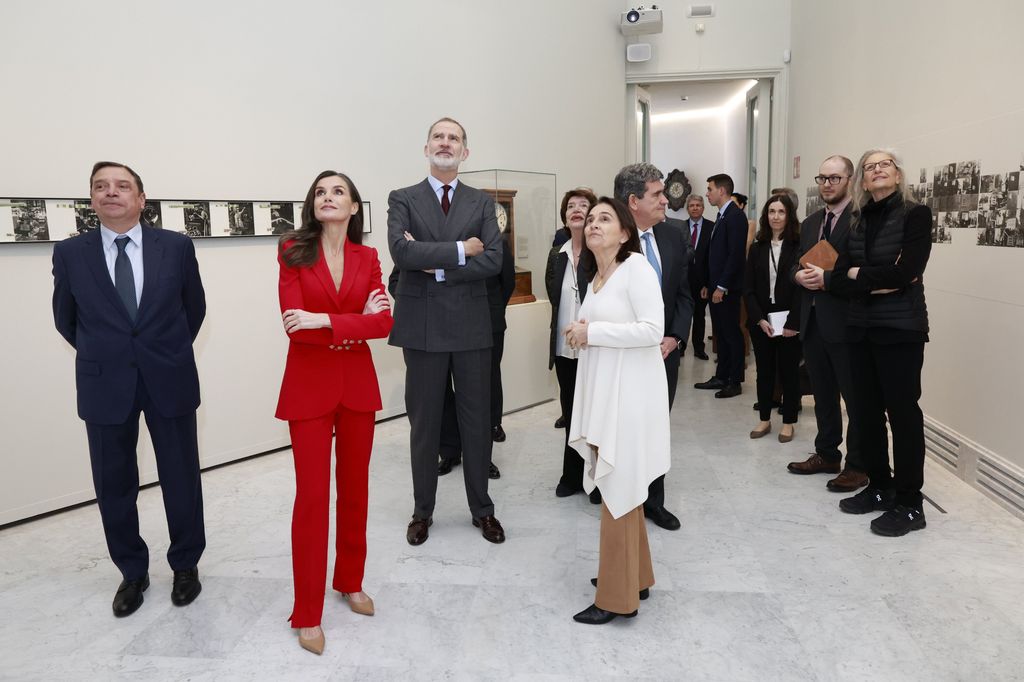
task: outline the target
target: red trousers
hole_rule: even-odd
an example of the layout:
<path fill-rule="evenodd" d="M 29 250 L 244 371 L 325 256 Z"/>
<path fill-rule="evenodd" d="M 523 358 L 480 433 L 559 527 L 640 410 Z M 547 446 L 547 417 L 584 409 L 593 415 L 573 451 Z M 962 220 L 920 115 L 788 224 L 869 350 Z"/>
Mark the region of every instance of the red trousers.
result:
<path fill-rule="evenodd" d="M 332 586 L 336 591 L 350 593 L 361 591 L 366 553 L 366 534 L 369 462 L 374 430 L 374 412 L 355 412 L 339 406 L 335 411 L 319 418 L 289 422 L 296 476 L 296 492 L 292 523 L 292 553 L 295 602 L 290 619 L 293 627 L 314 627 L 321 623 L 325 595 L 328 550 L 332 432 L 336 433 L 336 480 L 337 484 L 336 525 L 336 558 Z"/>

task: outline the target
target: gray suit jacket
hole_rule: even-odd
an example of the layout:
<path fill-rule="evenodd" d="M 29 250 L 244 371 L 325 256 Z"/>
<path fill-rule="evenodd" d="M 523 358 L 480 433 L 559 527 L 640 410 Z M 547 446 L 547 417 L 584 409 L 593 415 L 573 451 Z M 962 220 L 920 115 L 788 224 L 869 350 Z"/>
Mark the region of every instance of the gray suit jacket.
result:
<path fill-rule="evenodd" d="M 800 329 L 806 330 L 812 302 L 816 312 L 816 323 L 823 339 L 831 343 L 838 343 L 847 340 L 848 299 L 834 295 L 826 291 L 809 291 L 798 286 L 797 289 L 802 297 L 801 304 Z M 800 246 L 797 260 L 818 242 L 826 211 L 822 209 L 807 217 L 801 225 Z M 834 225 L 829 238 L 829 242 L 841 255 L 847 248 L 852 208 L 849 204 Z M 791 271 L 791 279 L 801 267 L 798 261 Z"/>
<path fill-rule="evenodd" d="M 500 272 L 502 264 L 502 242 L 496 219 L 493 199 L 488 195 L 460 181 L 453 192 L 449 214 L 445 215 L 429 182 L 425 179 L 417 185 L 392 191 L 389 196 L 388 223 L 388 243 L 393 260 L 399 271 L 393 329 L 389 338 L 389 345 L 430 352 L 448 352 L 489 348 L 493 343 L 486 280 Z M 484 243 L 484 251 L 480 255 L 466 258 L 466 265 L 459 267 L 456 241 L 463 241 L 475 236 Z M 445 269 L 446 282 L 437 282 L 434 275 L 423 270 L 439 268 Z M 416 241 L 405 240 L 404 231 L 410 232 Z"/>

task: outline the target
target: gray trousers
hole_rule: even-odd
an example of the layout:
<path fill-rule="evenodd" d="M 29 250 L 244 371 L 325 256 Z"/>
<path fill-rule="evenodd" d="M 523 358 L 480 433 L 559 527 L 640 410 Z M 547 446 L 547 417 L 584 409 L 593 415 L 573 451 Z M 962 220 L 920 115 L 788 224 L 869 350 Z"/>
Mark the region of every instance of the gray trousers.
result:
<path fill-rule="evenodd" d="M 488 475 L 492 446 L 490 419 L 490 348 L 450 352 L 433 352 L 403 349 L 406 366 L 405 402 L 410 424 L 410 445 L 414 498 L 414 517 L 424 519 L 431 517 L 435 504 L 438 474 L 438 457 L 444 409 L 444 396 L 450 373 L 454 386 L 456 411 L 463 452 L 463 470 L 468 506 L 474 519 L 493 514 L 494 506 L 488 494 Z"/>

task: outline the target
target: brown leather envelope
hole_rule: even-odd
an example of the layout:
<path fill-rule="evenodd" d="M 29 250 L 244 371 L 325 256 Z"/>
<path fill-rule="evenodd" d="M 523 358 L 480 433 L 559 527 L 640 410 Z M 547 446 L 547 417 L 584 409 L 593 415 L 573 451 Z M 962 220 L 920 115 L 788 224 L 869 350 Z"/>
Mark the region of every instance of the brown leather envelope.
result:
<path fill-rule="evenodd" d="M 820 240 L 800 258 L 799 262 L 803 266 L 810 264 L 818 267 L 825 271 L 832 271 L 838 258 L 838 254 L 834 247 L 826 240 Z"/>

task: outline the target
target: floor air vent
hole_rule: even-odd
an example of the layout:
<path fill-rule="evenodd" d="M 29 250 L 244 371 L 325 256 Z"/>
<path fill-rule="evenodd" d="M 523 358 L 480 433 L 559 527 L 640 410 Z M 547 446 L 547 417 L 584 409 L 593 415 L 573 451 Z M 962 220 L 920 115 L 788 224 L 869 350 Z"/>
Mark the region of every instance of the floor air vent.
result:
<path fill-rule="evenodd" d="M 933 457 L 938 462 L 955 474 L 959 473 L 958 471 L 960 444 L 956 441 L 930 424 L 925 423 L 925 448 Z"/>

